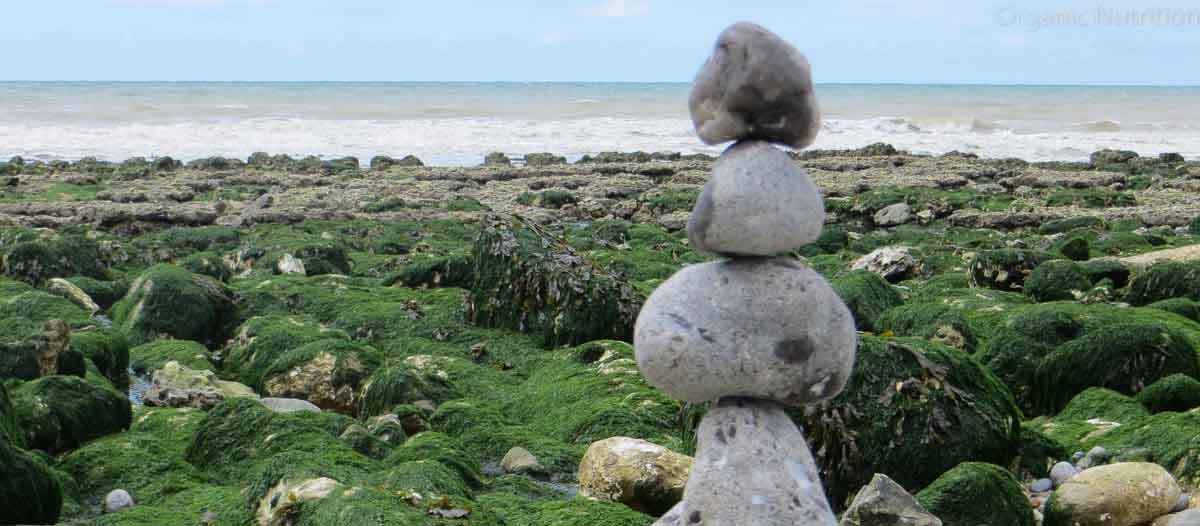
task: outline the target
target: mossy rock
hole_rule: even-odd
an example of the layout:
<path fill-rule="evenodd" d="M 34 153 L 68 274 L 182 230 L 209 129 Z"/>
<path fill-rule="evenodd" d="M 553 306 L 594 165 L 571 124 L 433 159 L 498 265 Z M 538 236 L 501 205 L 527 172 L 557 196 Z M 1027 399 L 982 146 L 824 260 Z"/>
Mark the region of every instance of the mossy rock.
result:
<path fill-rule="evenodd" d="M 1017 249 L 981 250 L 969 262 L 967 272 L 973 286 L 1006 291 L 1019 291 L 1023 290 L 1025 280 L 1039 264 L 1054 258 L 1049 254 L 1044 252 Z"/>
<path fill-rule="evenodd" d="M 124 334 L 118 331 L 107 329 L 84 330 L 71 332 L 70 347 L 95 364 L 99 371 L 116 386 L 122 388 L 127 388 L 129 383 L 128 370 L 130 366 L 130 348 Z"/>
<path fill-rule="evenodd" d="M 537 473 L 563 480 L 570 480 L 575 477 L 586 446 L 582 444 L 569 444 L 560 439 L 537 432 L 523 422 L 518 422 L 506 416 L 496 404 L 475 400 L 455 400 L 440 405 L 430 420 L 434 430 L 459 438 L 465 446 L 474 456 L 497 464 L 512 447 L 521 447 L 531 452 L 538 460 L 539 467 Z"/>
<path fill-rule="evenodd" d="M 0 442 L 5 442 L 13 444 L 19 447 L 24 447 L 24 433 L 17 418 L 9 391 L 4 382 L 0 380 Z"/>
<path fill-rule="evenodd" d="M 91 442 L 65 456 L 59 461 L 58 466 L 71 475 L 83 500 L 94 502 L 101 501 L 108 492 L 117 489 L 126 489 L 134 498 L 138 505 L 157 505 L 176 493 L 204 483 L 204 479 L 195 468 L 183 460 L 180 449 L 166 439 L 144 432 L 130 432 L 108 436 Z"/>
<path fill-rule="evenodd" d="M 10 379 L 31 380 L 43 376 L 70 372 L 79 375 L 78 367 L 83 365 L 82 358 L 78 352 L 70 353 L 69 330 L 60 320 L 52 320 L 44 323 L 32 321 L 21 317 L 0 319 L 0 379 Z"/>
<path fill-rule="evenodd" d="M 1114 259 L 1095 259 L 1080 263 L 1080 268 L 1092 283 L 1097 283 L 1108 278 L 1117 288 L 1125 287 L 1128 283 L 1131 273 L 1129 268 L 1118 260 Z"/>
<path fill-rule="evenodd" d="M 978 462 L 966 462 L 949 470 L 915 496 L 920 505 L 940 519 L 945 526 L 1033 526 L 1035 522 L 1032 509 L 1019 482 L 1007 471 L 993 464 Z"/>
<path fill-rule="evenodd" d="M 879 332 L 890 331 L 896 335 L 923 338 L 965 351 L 972 355 L 977 349 L 979 344 L 978 329 L 962 310 L 943 303 L 920 302 L 897 306 L 882 313 L 876 325 Z"/>
<path fill-rule="evenodd" d="M 377 369 L 383 360 L 380 352 L 373 347 L 338 338 L 329 338 L 315 341 L 287 351 L 279 356 L 263 371 L 261 384 L 257 386 L 266 396 L 304 399 L 324 409 L 352 415 L 357 413 L 360 390 L 371 371 Z"/>
<path fill-rule="evenodd" d="M 296 506 L 292 515 L 295 526 L 498 526 L 502 523 L 488 511 L 462 499 L 424 501 L 414 505 L 401 496 L 375 488 L 355 486 L 337 489 L 327 497 L 312 501 L 303 502 Z M 459 510 L 466 512 L 465 516 L 449 515 L 456 518 L 443 517 L 438 514 L 450 510 Z"/>
<path fill-rule="evenodd" d="M 1017 458 L 1014 462 L 1014 471 L 1023 477 L 1036 479 L 1041 478 L 1047 478 L 1051 467 L 1056 463 L 1067 457 L 1071 452 L 1066 449 L 1063 444 L 1042 432 L 1037 425 L 1028 422 L 1021 425 L 1020 446 Z"/>
<path fill-rule="evenodd" d="M 459 439 L 434 431 L 427 431 L 410 437 L 403 445 L 397 448 L 383 461 L 384 465 L 390 468 L 413 461 L 428 460 L 440 463 L 454 472 L 469 489 L 482 487 L 482 470 L 479 458 L 468 451 Z"/>
<path fill-rule="evenodd" d="M 580 497 L 570 500 L 554 500 L 532 501 L 511 494 L 491 494 L 480 499 L 481 504 L 501 518 L 505 524 L 518 524 L 532 526 L 648 526 L 655 522 L 654 518 L 633 510 L 621 503 L 599 501 Z"/>
<path fill-rule="evenodd" d="M 1045 235 L 1063 233 L 1082 228 L 1086 228 L 1103 229 L 1105 224 L 1103 218 L 1095 216 L 1079 216 L 1067 218 L 1047 221 L 1038 227 L 1038 233 Z"/>
<path fill-rule="evenodd" d="M 1182 263 L 1178 262 L 1160 263 L 1139 271 L 1134 276 L 1130 284 L 1126 300 L 1133 305 L 1145 305 L 1159 301 L 1174 298 L 1184 298 L 1200 301 L 1200 261 Z"/>
<path fill-rule="evenodd" d="M 216 516 L 213 526 L 252 526 L 257 523 L 251 510 L 243 504 L 240 494 L 241 488 L 234 486 L 196 485 L 181 491 L 161 500 L 157 504 L 149 505 L 139 502 L 133 507 L 123 510 L 119 513 L 102 515 L 93 519 L 96 526 L 196 526 L 207 516 Z"/>
<path fill-rule="evenodd" d="M 1042 413 L 1054 413 L 1076 395 L 1089 387 L 1097 386 L 1109 388 L 1126 395 L 1132 395 L 1161 378 L 1177 373 L 1193 376 L 1200 375 L 1200 366 L 1196 348 L 1182 332 L 1163 326 L 1129 322 L 1118 322 L 1089 332 L 1058 347 L 1043 359 L 1037 368 L 1031 394 L 1034 404 Z"/>
<path fill-rule="evenodd" d="M 236 305 L 234 296 L 223 284 L 212 278 L 195 274 L 175 266 L 160 264 L 147 269 L 133 282 L 127 295 L 112 308 L 113 322 L 127 333 L 132 344 L 139 345 L 164 337 L 191 340 L 211 345 L 222 341 L 236 321 Z"/>
<path fill-rule="evenodd" d="M 1130 397 L 1112 390 L 1100 387 L 1094 387 L 1085 390 L 1077 395 L 1054 417 L 1058 420 L 1077 420 L 1084 421 L 1094 419 L 1120 423 L 1127 423 L 1150 414 L 1139 402 Z"/>
<path fill-rule="evenodd" d="M 12 391 L 12 402 L 17 419 L 25 434 L 25 444 L 29 447 L 57 453 L 77 448 L 90 440 L 128 429 L 131 423 L 132 413 L 130 402 L 121 392 L 97 387 L 79 378 L 71 376 L 50 376 L 27 382 Z"/>
<path fill-rule="evenodd" d="M 58 522 L 63 506 L 63 489 L 46 463 L 38 457 L 20 449 L 0 435 L 0 524 L 53 524 Z"/>
<path fill-rule="evenodd" d="M 228 252 L 236 249 L 241 242 L 242 232 L 237 228 L 226 226 L 203 226 L 199 227 L 176 227 L 165 230 L 157 236 L 165 245 L 180 252 L 192 253 L 203 252 Z"/>
<path fill-rule="evenodd" d="M 1077 394 L 1090 387 L 1107 387 L 1130 396 L 1162 376 L 1178 372 L 1175 367 L 1190 368 L 1194 352 L 1185 349 L 1200 344 L 1200 325 L 1173 314 L 1154 309 L 1131 309 L 1102 304 L 1084 305 L 1072 302 L 1051 302 L 1021 307 L 1007 312 L 991 328 L 992 334 L 985 339 L 978 358 L 1009 386 L 1026 414 L 1053 414 Z M 1157 343 L 1168 343 L 1174 354 L 1160 352 Z M 1139 326 L 1125 333 L 1113 327 Z M 1095 359 L 1109 361 L 1098 369 Z M 1162 338 L 1150 337 L 1155 334 L 1165 334 Z M 1141 343 L 1148 344 L 1139 351 Z"/>
<path fill-rule="evenodd" d="M 985 368 L 960 350 L 918 339 L 861 336 L 851 378 L 842 393 L 834 399 L 796 411 L 812 447 L 833 508 L 840 510 L 874 473 L 884 473 L 906 488 L 919 488 L 934 481 L 940 474 L 964 461 L 983 461 L 1007 464 L 1018 452 L 1021 415 L 1008 389 Z"/>
<path fill-rule="evenodd" d="M 565 240 L 548 234 L 543 228 L 513 220 L 491 222 L 482 232 L 474 247 L 476 275 L 468 300 L 467 317 L 471 322 L 487 327 L 501 327 L 540 334 L 545 346 L 575 345 L 597 339 L 631 340 L 633 324 L 644 298 L 628 283 L 574 252 Z"/>
<path fill-rule="evenodd" d="M 232 274 L 231 270 L 223 259 L 219 255 L 212 253 L 198 253 L 188 256 L 179 263 L 180 267 L 190 272 L 200 275 L 208 276 L 222 282 L 228 281 Z"/>
<path fill-rule="evenodd" d="M 373 474 L 369 482 L 372 486 L 394 492 L 418 493 L 436 500 L 443 496 L 470 499 L 474 492 L 456 471 L 441 462 L 433 460 L 413 460 L 390 465 L 387 469 Z"/>
<path fill-rule="evenodd" d="M 1200 411 L 1178 412 L 1165 412 L 1152 415 L 1119 426 L 1096 429 L 1084 435 L 1077 441 L 1072 449 L 1086 451 L 1096 446 L 1103 446 L 1114 458 L 1127 458 L 1152 462 L 1161 465 L 1172 474 L 1183 487 L 1194 487 L 1200 483 L 1200 438 L 1195 431 L 1200 424 Z"/>
<path fill-rule="evenodd" d="M 30 291 L 11 296 L 0 301 L 0 319 L 22 318 L 39 323 L 54 319 L 61 320 L 72 328 L 81 328 L 92 324 L 90 313 L 64 298 L 40 291 Z"/>
<path fill-rule="evenodd" d="M 446 287 L 469 288 L 474 282 L 475 276 L 474 260 L 470 254 L 459 253 L 446 256 L 421 259 L 408 263 L 400 270 L 390 275 L 384 279 L 384 285 L 389 286 L 398 285 L 414 288 L 427 288 Z"/>
<path fill-rule="evenodd" d="M 885 280 L 877 274 L 859 269 L 834 280 L 831 284 L 837 294 L 852 312 L 856 326 L 860 331 L 877 332 L 877 320 L 884 311 L 902 304 L 903 300 L 899 293 Z"/>
<path fill-rule="evenodd" d="M 389 364 L 374 371 L 363 385 L 359 415 L 364 416 L 375 416 L 389 413 L 397 405 L 407 404 L 420 400 L 428 400 L 438 403 L 461 397 L 463 393 L 457 389 L 446 374 L 437 374 L 436 370 L 426 370 L 406 360 Z"/>
<path fill-rule="evenodd" d="M 1151 303 L 1145 306 L 1148 308 L 1153 308 L 1173 313 L 1200 323 L 1200 301 L 1193 300 L 1185 298 L 1172 298 Z"/>
<path fill-rule="evenodd" d="M 255 316 L 242 324 L 227 343 L 223 351 L 224 356 L 223 367 L 231 378 L 250 386 L 260 386 L 273 364 L 289 351 L 320 340 L 336 339 L 349 340 L 348 336 L 342 331 L 328 328 L 307 316 Z"/>
<path fill-rule="evenodd" d="M 1170 411 L 1180 412 L 1190 410 L 1200 406 L 1200 380 L 1184 374 L 1174 374 L 1162 378 L 1138 392 L 1136 400 L 1152 413 L 1158 413 Z"/>
<path fill-rule="evenodd" d="M 1038 265 L 1026 280 L 1024 286 L 1024 292 L 1036 301 L 1041 302 L 1068 300 L 1074 300 L 1092 287 L 1092 283 L 1079 264 L 1070 260 L 1051 260 Z"/>
<path fill-rule="evenodd" d="M 1052 250 L 1068 260 L 1075 261 L 1086 261 L 1090 259 L 1091 253 L 1090 242 L 1085 236 L 1071 236 L 1053 243 Z"/>
<path fill-rule="evenodd" d="M 129 366 L 137 374 L 152 375 L 154 371 L 162 368 L 168 362 L 174 361 L 189 369 L 198 370 L 217 371 L 213 364 L 211 354 L 206 347 L 196 342 L 188 340 L 162 339 L 134 347 L 129 350 Z"/>
<path fill-rule="evenodd" d="M 107 272 L 97 243 L 83 236 L 69 235 L 46 240 L 41 239 L 17 243 L 4 251 L 0 263 L 5 275 L 39 286 L 51 278 L 66 278 L 74 276 L 85 276 L 98 279 L 106 279 Z"/>
<path fill-rule="evenodd" d="M 83 290 L 97 305 L 106 310 L 110 308 L 128 292 L 130 281 L 120 280 L 107 281 L 83 276 L 76 276 L 65 279 L 69 282 Z"/>

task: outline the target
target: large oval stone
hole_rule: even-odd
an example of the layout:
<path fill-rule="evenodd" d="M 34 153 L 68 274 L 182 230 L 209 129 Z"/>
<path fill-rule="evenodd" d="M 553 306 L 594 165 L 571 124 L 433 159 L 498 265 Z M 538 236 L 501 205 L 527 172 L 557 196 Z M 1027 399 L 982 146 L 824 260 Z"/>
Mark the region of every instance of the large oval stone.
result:
<path fill-rule="evenodd" d="M 648 382 L 677 399 L 700 403 L 731 395 L 774 400 L 795 406 L 833 397 L 843 388 L 853 364 L 856 336 L 852 315 L 826 281 L 814 271 L 789 258 L 756 258 L 705 263 L 686 267 L 662 284 L 645 303 L 635 326 L 635 351 L 639 367 Z"/>
<path fill-rule="evenodd" d="M 687 224 L 689 240 L 695 249 L 715 254 L 768 256 L 799 248 L 817 240 L 820 236 L 825 216 L 824 206 L 818 189 L 805 171 L 797 166 L 786 153 L 763 141 L 742 141 L 729 148 L 714 164 L 712 177 L 705 185 Z"/>
<path fill-rule="evenodd" d="M 804 148 L 813 142 L 820 127 L 820 118 L 811 78 L 811 67 L 803 54 L 769 30 L 750 22 L 738 22 L 720 33 L 712 54 L 695 78 L 689 102 L 689 108 L 695 129 L 702 140 L 709 144 L 746 139 L 759 139 L 783 144 L 796 148 Z"/>
<path fill-rule="evenodd" d="M 1142 462 L 1130 462 L 1106 465 L 1084 470 L 1066 482 L 1054 492 L 1047 503 L 1044 521 L 1045 526 L 1135 526 L 1149 522 L 1172 511 L 1181 493 L 1181 489 L 1170 473 L 1157 464 Z"/>

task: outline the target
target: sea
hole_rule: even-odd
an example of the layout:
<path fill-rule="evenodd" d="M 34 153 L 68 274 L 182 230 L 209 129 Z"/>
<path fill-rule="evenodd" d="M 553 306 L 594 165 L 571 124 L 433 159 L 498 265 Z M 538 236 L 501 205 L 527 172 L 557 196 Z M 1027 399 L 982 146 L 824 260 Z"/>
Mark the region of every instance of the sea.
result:
<path fill-rule="evenodd" d="M 552 152 L 572 159 L 604 151 L 666 151 L 718 154 L 723 146 L 705 146 L 694 134 L 687 110 L 689 83 L 437 82 L 0 82 L 0 160 L 15 156 L 42 160 L 90 158 L 117 161 L 132 157 L 170 156 L 182 160 L 213 156 L 244 158 L 255 152 L 329 158 L 416 155 L 428 165 L 465 166 L 480 164 L 487 153 L 497 151 L 516 157 L 533 152 Z M 1131 149 L 1145 155 L 1176 151 L 1191 160 L 1200 159 L 1200 86 L 1052 86 L 876 84 L 817 84 L 817 90 L 824 126 L 812 148 L 845 149 L 883 141 L 915 153 L 971 152 L 986 157 L 1017 157 L 1029 160 L 1084 161 L 1092 151 L 1105 148 Z"/>

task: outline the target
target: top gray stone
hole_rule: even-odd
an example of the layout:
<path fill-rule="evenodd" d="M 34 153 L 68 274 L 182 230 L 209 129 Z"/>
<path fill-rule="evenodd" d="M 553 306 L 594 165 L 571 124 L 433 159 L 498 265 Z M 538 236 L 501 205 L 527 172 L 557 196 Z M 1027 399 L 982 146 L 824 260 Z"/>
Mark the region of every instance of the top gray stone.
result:
<path fill-rule="evenodd" d="M 802 53 L 776 35 L 761 26 L 746 22 L 739 22 L 724 30 L 719 37 L 712 55 L 696 76 L 689 102 L 689 107 L 694 126 L 701 139 L 709 144 L 746 139 L 758 139 L 782 144 L 799 149 L 812 144 L 820 127 L 820 118 L 811 78 L 811 67 Z"/>

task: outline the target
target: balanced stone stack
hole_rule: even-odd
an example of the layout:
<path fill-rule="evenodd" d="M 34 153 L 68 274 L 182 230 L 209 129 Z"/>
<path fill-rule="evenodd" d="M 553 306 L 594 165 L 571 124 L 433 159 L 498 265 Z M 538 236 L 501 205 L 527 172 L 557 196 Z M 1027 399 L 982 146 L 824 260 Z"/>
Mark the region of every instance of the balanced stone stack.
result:
<path fill-rule="evenodd" d="M 845 385 L 853 363 L 856 335 L 851 314 L 822 276 L 792 258 L 778 255 L 816 241 L 825 217 L 821 196 L 807 173 L 771 142 L 799 149 L 812 143 L 820 124 L 808 63 L 801 53 L 768 30 L 750 23 L 737 23 L 721 33 L 713 53 L 696 78 L 690 101 L 691 116 L 701 139 L 710 144 L 736 141 L 718 160 L 687 225 L 693 247 L 726 259 L 687 267 L 662 284 L 645 303 L 635 325 L 635 349 L 640 370 L 652 385 L 679 399 L 694 403 L 715 401 L 697 430 L 697 455 L 681 501 L 658 521 L 659 525 L 835 525 L 835 520 L 804 437 L 783 409 L 833 398 Z"/>

